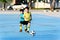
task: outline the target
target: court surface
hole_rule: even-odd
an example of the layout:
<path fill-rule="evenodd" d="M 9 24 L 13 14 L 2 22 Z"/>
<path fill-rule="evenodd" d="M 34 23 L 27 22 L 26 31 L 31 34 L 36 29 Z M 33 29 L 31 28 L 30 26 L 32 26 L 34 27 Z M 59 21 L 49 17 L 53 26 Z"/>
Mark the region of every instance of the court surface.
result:
<path fill-rule="evenodd" d="M 19 23 L 20 19 L 19 18 L 19 14 L 0 14 L 0 40 L 60 40 L 60 18 L 56 17 L 53 17 L 40 14 L 32 14 L 32 19 L 31 24 L 30 31 L 34 30 L 36 32 L 35 36 L 32 36 L 27 33 L 24 31 L 24 26 L 23 28 L 23 32 L 19 32 Z"/>

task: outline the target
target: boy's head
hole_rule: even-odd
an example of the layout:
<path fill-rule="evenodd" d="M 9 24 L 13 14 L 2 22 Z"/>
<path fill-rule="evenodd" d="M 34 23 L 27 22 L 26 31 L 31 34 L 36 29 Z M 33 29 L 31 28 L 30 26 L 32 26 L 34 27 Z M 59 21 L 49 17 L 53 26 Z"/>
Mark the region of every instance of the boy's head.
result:
<path fill-rule="evenodd" d="M 23 13 L 25 11 L 22 9 L 20 9 L 20 12 Z"/>
<path fill-rule="evenodd" d="M 29 7 L 26 7 L 24 8 L 29 10 Z"/>
<path fill-rule="evenodd" d="M 23 10 L 26 12 L 29 12 L 29 7 L 27 7 Z"/>

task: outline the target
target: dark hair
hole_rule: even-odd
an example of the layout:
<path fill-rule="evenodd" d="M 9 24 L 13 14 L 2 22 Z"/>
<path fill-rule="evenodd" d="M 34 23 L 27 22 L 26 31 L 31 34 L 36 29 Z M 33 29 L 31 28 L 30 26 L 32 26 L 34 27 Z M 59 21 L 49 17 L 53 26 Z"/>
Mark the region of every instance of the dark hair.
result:
<path fill-rule="evenodd" d="M 23 12 L 24 10 L 25 9 L 21 9 L 19 10 Z"/>
<path fill-rule="evenodd" d="M 26 7 L 24 8 L 29 10 L 29 7 Z"/>

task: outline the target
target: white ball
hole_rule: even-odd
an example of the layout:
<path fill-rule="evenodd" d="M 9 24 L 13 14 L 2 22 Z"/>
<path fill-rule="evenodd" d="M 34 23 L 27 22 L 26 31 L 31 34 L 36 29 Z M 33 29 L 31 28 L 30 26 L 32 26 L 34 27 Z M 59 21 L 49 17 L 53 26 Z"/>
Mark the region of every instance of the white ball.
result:
<path fill-rule="evenodd" d="M 32 30 L 30 33 L 33 37 L 35 33 L 36 32 Z"/>

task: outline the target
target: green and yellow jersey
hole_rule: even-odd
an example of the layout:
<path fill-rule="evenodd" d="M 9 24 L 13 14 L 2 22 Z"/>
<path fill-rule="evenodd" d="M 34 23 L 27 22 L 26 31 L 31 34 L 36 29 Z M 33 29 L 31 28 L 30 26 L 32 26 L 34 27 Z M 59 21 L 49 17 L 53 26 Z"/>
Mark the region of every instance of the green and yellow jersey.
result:
<path fill-rule="evenodd" d="M 31 13 L 30 12 L 26 13 L 28 12 L 24 12 L 24 17 L 25 21 L 31 21 L 32 17 L 31 18 Z"/>

